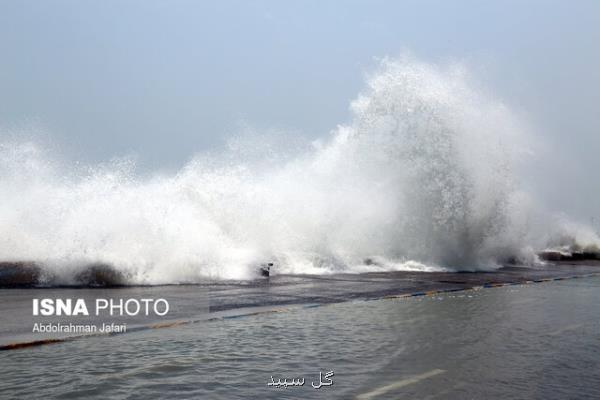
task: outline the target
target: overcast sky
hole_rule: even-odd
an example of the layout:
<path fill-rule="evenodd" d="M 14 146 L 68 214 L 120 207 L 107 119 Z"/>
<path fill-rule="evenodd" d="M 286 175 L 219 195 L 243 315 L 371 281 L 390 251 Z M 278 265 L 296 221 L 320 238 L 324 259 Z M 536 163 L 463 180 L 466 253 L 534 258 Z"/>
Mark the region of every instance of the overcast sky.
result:
<path fill-rule="evenodd" d="M 600 28 L 600 1 L 300 1 L 48 1 L 0 0 L 0 136 L 33 128 L 54 140 L 71 157 L 97 162 L 119 155 L 138 154 L 142 168 L 174 168 L 183 164 L 193 153 L 221 145 L 225 137 L 237 131 L 242 121 L 256 127 L 288 130 L 312 137 L 322 136 L 349 118 L 348 104 L 363 87 L 365 74 L 373 70 L 378 57 L 399 55 L 405 50 L 428 62 L 464 61 L 471 66 L 480 83 L 524 116 L 548 146 L 531 172 L 533 189 L 554 209 L 563 210 L 584 219 L 600 214 Z"/>

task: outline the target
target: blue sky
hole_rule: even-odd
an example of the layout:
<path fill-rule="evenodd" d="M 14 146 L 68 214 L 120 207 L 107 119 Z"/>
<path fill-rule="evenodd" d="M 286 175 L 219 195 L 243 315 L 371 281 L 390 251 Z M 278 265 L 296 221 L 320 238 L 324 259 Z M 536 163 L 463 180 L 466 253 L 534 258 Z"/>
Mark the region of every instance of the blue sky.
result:
<path fill-rule="evenodd" d="M 467 63 L 481 84 L 524 116 L 549 146 L 531 174 L 539 192 L 553 207 L 585 217 L 598 212 L 597 174 L 600 169 L 600 2 L 586 1 L 198 1 L 0 1 L 0 135 L 34 129 L 53 140 L 69 157 L 97 162 L 119 155 L 138 154 L 142 168 L 175 168 L 185 163 L 194 153 L 219 146 L 245 122 L 260 129 L 276 128 L 318 138 L 349 118 L 348 104 L 363 87 L 365 74 L 374 68 L 377 58 L 398 55 L 407 50 L 424 61 L 440 63 L 456 60 Z"/>

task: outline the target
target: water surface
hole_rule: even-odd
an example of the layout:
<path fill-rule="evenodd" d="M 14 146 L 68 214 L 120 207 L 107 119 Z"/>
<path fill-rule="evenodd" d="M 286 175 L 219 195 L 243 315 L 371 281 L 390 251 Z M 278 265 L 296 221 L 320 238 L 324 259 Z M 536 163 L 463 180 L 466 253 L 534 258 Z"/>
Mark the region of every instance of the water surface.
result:
<path fill-rule="evenodd" d="M 298 308 L 285 312 L 197 323 L 169 329 L 151 330 L 110 337 L 101 337 L 0 353 L 0 398 L 114 398 L 118 399 L 181 398 L 239 399 L 254 398 L 276 399 L 285 398 L 469 399 L 495 398 L 530 399 L 600 398 L 600 278 L 591 278 L 484 289 L 405 299 L 348 302 L 312 308 Z M 277 379 L 305 378 L 305 384 L 300 387 L 275 388 L 267 385 Z M 319 375 L 332 370 L 333 385 L 314 389 L 310 383 L 318 383 Z"/>

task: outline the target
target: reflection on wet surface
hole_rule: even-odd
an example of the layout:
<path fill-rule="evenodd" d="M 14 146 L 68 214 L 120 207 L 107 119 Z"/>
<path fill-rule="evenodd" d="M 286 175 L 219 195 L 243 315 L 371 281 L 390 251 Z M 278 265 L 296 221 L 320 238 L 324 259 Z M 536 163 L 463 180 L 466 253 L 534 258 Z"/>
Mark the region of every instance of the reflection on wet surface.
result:
<path fill-rule="evenodd" d="M 492 398 L 531 399 L 598 398 L 600 394 L 600 308 L 600 278 L 586 278 L 517 286 L 511 286 L 388 300 L 353 301 L 312 308 L 299 308 L 285 312 L 186 325 L 162 330 L 151 330 L 119 336 L 90 338 L 85 340 L 0 353 L 0 393 L 7 398 L 51 397 L 68 398 L 193 398 L 229 399 L 234 398 L 295 398 L 302 399 L 335 398 L 383 399 L 414 398 L 439 399 Z M 305 378 L 304 386 L 270 387 L 271 376 L 282 379 Z M 312 384 L 328 371 L 334 371 L 332 385 L 315 389 Z"/>

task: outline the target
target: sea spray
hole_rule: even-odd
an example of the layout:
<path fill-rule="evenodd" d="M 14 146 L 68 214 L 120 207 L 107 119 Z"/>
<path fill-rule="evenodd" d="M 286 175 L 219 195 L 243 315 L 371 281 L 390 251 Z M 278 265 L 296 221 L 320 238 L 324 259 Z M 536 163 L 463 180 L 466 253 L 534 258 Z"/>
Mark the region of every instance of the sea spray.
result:
<path fill-rule="evenodd" d="M 206 279 L 245 279 L 255 277 L 256 266 L 266 261 L 275 261 L 274 273 L 303 273 L 360 272 L 378 270 L 492 269 L 507 261 L 533 262 L 535 251 L 547 246 L 548 228 L 535 213 L 535 202 L 520 186 L 514 170 L 528 143 L 526 130 L 506 106 L 473 87 L 465 69 L 458 66 L 440 67 L 405 58 L 398 60 L 383 60 L 378 70 L 369 77 L 364 91 L 351 103 L 352 121 L 336 128 L 326 137 L 313 143 L 282 148 L 264 137 L 235 138 L 228 152 L 198 155 L 175 174 L 144 177 L 136 174 L 134 163 L 125 160 L 84 167 L 64 163 L 33 142 L 5 142 L 0 145 L 0 261 L 24 260 L 38 262 L 53 280 L 68 283 L 90 264 L 111 265 L 131 283 L 150 284 L 196 282 Z M 598 237 L 591 233 L 584 240 L 598 243 Z"/>

